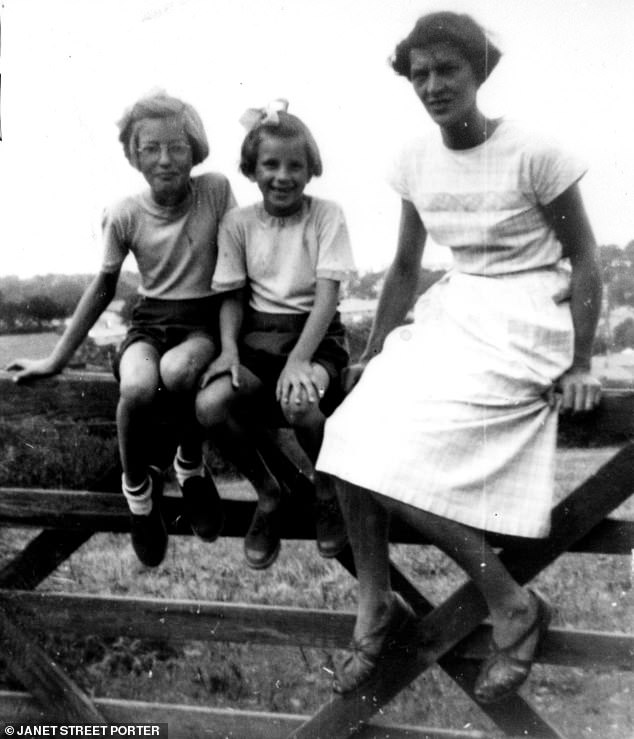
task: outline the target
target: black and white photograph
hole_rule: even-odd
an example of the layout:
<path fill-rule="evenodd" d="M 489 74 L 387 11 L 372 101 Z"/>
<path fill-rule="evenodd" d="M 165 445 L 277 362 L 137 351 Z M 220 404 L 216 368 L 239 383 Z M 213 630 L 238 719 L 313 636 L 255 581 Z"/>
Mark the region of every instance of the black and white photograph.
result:
<path fill-rule="evenodd" d="M 160 737 L 164 739 L 625 739 L 634 736 L 634 184 L 633 4 L 626 0 L 2 0 L 0 11 L 0 731 L 5 736 Z"/>

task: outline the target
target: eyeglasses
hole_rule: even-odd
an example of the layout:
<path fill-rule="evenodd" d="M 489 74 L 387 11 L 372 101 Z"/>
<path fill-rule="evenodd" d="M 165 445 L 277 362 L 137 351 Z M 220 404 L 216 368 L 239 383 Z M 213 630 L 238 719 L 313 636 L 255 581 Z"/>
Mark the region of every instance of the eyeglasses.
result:
<path fill-rule="evenodd" d="M 166 150 L 170 158 L 175 161 L 184 161 L 188 156 L 191 150 L 190 144 L 175 142 L 166 144 L 153 143 L 147 144 L 136 149 L 139 156 L 146 161 L 151 161 L 159 159 L 163 150 Z"/>

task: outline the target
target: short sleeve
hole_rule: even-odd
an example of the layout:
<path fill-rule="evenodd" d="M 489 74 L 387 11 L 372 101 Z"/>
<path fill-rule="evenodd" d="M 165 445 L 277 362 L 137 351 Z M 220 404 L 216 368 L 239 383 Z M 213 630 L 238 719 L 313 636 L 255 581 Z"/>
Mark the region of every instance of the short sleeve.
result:
<path fill-rule="evenodd" d="M 233 193 L 229 180 L 222 176 L 222 187 L 215 189 L 218 193 L 218 213 L 220 218 L 237 206 L 237 202 Z"/>
<path fill-rule="evenodd" d="M 102 237 L 104 249 L 101 270 L 103 272 L 110 273 L 117 272 L 121 267 L 129 251 L 129 247 L 125 235 L 125 220 L 119 206 L 113 206 L 104 210 L 102 218 Z"/>
<path fill-rule="evenodd" d="M 344 279 L 355 272 L 355 267 L 349 235 L 345 217 L 341 208 L 338 204 L 322 200 L 318 205 L 317 224 L 317 236 L 319 248 L 316 270 L 317 278 L 340 280 Z"/>
<path fill-rule="evenodd" d="M 238 289 L 244 286 L 247 281 L 246 256 L 246 241 L 244 232 L 239 220 L 235 215 L 239 212 L 235 210 L 226 215 L 221 222 L 218 233 L 218 256 L 211 287 L 213 293 L 222 293 Z"/>
<path fill-rule="evenodd" d="M 529 168 L 531 188 L 535 194 L 538 203 L 544 205 L 548 204 L 583 177 L 587 170 L 585 163 L 553 142 L 547 141 L 541 141 L 531 153 Z"/>
<path fill-rule="evenodd" d="M 399 151 L 393 158 L 388 167 L 387 176 L 387 182 L 396 192 L 401 198 L 410 201 L 412 200 L 411 184 L 411 179 L 412 165 L 414 157 L 413 147 L 411 143 Z"/>

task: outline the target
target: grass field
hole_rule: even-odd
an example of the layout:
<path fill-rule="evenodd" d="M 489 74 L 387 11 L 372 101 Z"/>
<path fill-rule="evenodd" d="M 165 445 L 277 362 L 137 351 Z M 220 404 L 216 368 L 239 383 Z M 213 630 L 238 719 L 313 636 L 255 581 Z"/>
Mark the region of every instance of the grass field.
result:
<path fill-rule="evenodd" d="M 128 639 L 45 639 L 46 646 L 90 695 L 302 713 L 311 713 L 329 697 L 332 654 L 325 651 L 294 648 L 278 649 L 248 645 L 191 643 L 182 648 Z M 285 542 L 278 562 L 269 571 L 253 572 L 244 565 L 240 540 L 223 539 L 209 546 L 189 537 L 172 537 L 166 561 L 154 571 L 138 565 L 126 536 L 98 534 L 40 587 L 44 590 L 304 606 L 354 611 L 356 594 L 355 583 L 336 563 L 320 559 L 312 542 Z M 537 666 L 522 692 L 571 739 L 625 739 L 634 736 L 633 674 Z M 0 424 L 0 484 L 78 487 L 105 469 L 115 453 L 114 440 L 88 436 L 81 428 L 49 426 L 34 419 L 17 427 Z M 557 607 L 556 625 L 621 632 L 632 631 L 631 558 L 568 554 L 544 572 L 535 583 Z M 431 726 L 492 730 L 487 718 L 437 669 L 432 669 L 401 694 L 384 712 L 394 721 Z M 433 602 L 441 602 L 464 578 L 454 564 L 432 548 L 395 546 L 394 557 Z M 558 496 L 564 495 L 614 452 L 613 447 L 588 450 L 560 449 L 557 477 Z M 0 529 L 0 563 L 24 545 L 30 532 Z M 634 501 L 628 501 L 619 513 L 634 519 Z M 5 673 L 1 684 L 16 687 Z"/>

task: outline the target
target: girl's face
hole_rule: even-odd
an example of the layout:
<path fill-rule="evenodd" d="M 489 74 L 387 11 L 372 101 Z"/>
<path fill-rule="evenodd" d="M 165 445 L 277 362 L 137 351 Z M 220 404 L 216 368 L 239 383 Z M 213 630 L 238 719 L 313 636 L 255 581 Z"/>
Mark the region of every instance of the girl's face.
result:
<path fill-rule="evenodd" d="M 309 169 L 305 142 L 301 137 L 289 139 L 285 139 L 265 134 L 259 145 L 254 175 L 254 179 L 262 193 L 265 210 L 272 216 L 285 217 L 297 211 L 301 207 L 303 192 L 310 179 Z"/>
<path fill-rule="evenodd" d="M 453 45 L 444 42 L 410 50 L 410 77 L 414 90 L 434 122 L 442 128 L 450 128 L 471 118 L 477 111 L 476 101 L 479 84 L 471 65 Z"/>
<path fill-rule="evenodd" d="M 188 185 L 192 166 L 192 151 L 180 120 L 176 117 L 160 119 L 147 119 L 140 122 L 137 134 L 137 159 L 139 169 L 150 186 L 154 198 L 160 205 L 175 205 L 184 200 L 188 193 Z"/>

